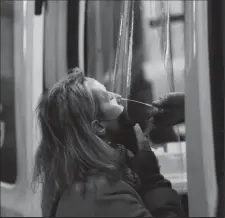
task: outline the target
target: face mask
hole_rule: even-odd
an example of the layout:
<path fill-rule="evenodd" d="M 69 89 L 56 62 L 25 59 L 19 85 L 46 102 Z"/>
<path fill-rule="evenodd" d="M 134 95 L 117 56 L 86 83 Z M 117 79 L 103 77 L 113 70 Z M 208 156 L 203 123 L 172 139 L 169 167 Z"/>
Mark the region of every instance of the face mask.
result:
<path fill-rule="evenodd" d="M 122 113 L 121 113 L 117 119 L 120 126 L 125 128 L 128 127 L 134 127 L 135 125 L 135 123 L 131 121 L 125 108 L 124 108 Z"/>
<path fill-rule="evenodd" d="M 135 154 L 137 153 L 136 138 L 133 127 L 134 127 L 136 123 L 135 123 L 130 120 L 127 112 L 125 108 L 123 111 L 117 119 L 120 126 L 121 131 L 118 134 L 114 135 L 114 142 L 117 144 L 121 144 L 126 148 L 127 148 Z"/>
<path fill-rule="evenodd" d="M 136 138 L 133 127 L 134 127 L 136 123 L 132 122 L 129 118 L 128 114 L 125 108 L 124 108 L 122 112 L 117 118 L 109 119 L 104 119 L 98 120 L 101 124 L 101 121 L 105 122 L 109 121 L 108 122 L 116 120 L 119 126 L 119 131 L 115 132 L 112 132 L 106 129 L 104 131 L 106 130 L 106 134 L 110 135 L 110 143 L 115 146 L 115 145 L 119 145 L 119 144 L 124 146 L 134 153 L 135 154 L 137 153 Z"/>

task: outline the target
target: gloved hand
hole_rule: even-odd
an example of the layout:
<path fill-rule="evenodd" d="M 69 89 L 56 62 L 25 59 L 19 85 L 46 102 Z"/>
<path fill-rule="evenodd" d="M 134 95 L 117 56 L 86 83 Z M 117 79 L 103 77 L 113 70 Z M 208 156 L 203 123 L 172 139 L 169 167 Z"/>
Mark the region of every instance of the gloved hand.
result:
<path fill-rule="evenodd" d="M 141 129 L 138 123 L 134 127 L 134 131 L 136 136 L 137 142 L 138 151 L 135 157 L 133 157 L 130 161 L 130 166 L 133 171 L 138 175 L 141 181 L 142 187 L 145 183 L 148 186 L 147 189 L 151 186 L 154 186 L 158 181 L 155 180 L 156 176 L 159 180 L 165 179 L 160 175 L 160 169 L 158 162 L 158 160 L 151 148 L 151 143 L 147 138 Z M 151 178 L 155 178 L 152 181 Z M 158 177 L 159 174 L 160 176 Z"/>
<path fill-rule="evenodd" d="M 154 153 L 149 146 L 149 142 L 144 135 L 140 127 L 137 124 L 134 128 L 136 135 L 139 150 L 137 155 L 132 159 L 131 164 L 131 168 L 139 177 L 140 181 L 140 185 L 137 190 L 145 204 L 146 208 L 151 212 L 154 217 L 186 217 L 184 213 L 178 193 L 174 190 L 172 188 L 170 181 L 166 180 L 160 172 L 160 167 L 157 158 Z"/>
<path fill-rule="evenodd" d="M 162 98 L 153 102 L 152 105 L 158 108 L 159 109 L 157 113 L 156 114 L 155 112 L 153 124 L 154 123 L 156 127 L 163 127 L 175 125 L 184 122 L 185 118 L 185 98 L 184 93 L 176 92 L 172 93 L 170 93 L 165 96 Z"/>

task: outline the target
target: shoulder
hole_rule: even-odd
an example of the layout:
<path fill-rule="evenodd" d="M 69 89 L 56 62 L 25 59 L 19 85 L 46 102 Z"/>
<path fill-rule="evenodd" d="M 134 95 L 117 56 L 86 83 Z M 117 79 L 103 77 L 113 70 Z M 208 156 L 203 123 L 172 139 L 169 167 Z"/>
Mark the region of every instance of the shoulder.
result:
<path fill-rule="evenodd" d="M 119 199 L 117 198 L 133 198 L 137 200 L 142 204 L 143 204 L 141 199 L 139 195 L 130 185 L 125 182 L 121 180 L 114 184 L 106 183 L 101 192 L 100 196 L 105 196 L 103 197 L 110 196 L 116 196 L 117 200 Z"/>
<path fill-rule="evenodd" d="M 107 214 L 112 217 L 120 216 L 123 217 L 151 217 L 150 213 L 145 207 L 145 206 L 137 192 L 129 185 L 123 181 L 121 181 L 121 180 L 114 184 L 109 184 L 108 182 L 97 196 L 96 201 L 96 215 L 99 216 L 106 216 L 106 213 Z"/>
<path fill-rule="evenodd" d="M 145 207 L 140 197 L 134 189 L 130 186 L 121 180 L 113 184 L 103 181 L 94 185 L 96 189 L 89 190 L 88 188 L 83 196 L 75 186 L 69 192 L 65 192 L 60 201 L 59 206 L 57 212 L 57 216 L 74 216 L 72 217 L 81 216 L 85 216 L 98 217 L 102 216 L 109 217 L 118 217 L 116 216 L 125 217 L 152 217 L 149 212 Z"/>

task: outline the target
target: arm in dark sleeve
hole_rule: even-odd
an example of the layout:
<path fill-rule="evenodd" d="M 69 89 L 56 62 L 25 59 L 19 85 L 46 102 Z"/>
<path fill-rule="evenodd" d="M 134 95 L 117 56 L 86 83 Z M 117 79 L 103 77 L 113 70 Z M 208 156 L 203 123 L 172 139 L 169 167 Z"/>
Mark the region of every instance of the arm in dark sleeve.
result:
<path fill-rule="evenodd" d="M 156 217 L 186 217 L 186 216 L 182 207 L 180 198 L 177 192 L 171 188 L 167 187 L 158 187 L 154 189 L 148 189 L 147 193 L 142 194 L 143 201 L 145 202 L 146 206 L 152 214 Z"/>
<path fill-rule="evenodd" d="M 146 151 L 142 151 L 132 160 L 133 170 L 139 175 L 141 182 L 140 188 L 137 190 L 143 200 L 145 204 L 147 209 L 151 212 L 153 216 L 158 217 L 185 217 L 185 215 L 181 203 L 180 197 L 176 191 L 172 189 L 171 183 L 167 180 L 161 175 L 160 170 L 158 163 L 157 157 L 155 155 L 153 151 L 150 150 Z"/>

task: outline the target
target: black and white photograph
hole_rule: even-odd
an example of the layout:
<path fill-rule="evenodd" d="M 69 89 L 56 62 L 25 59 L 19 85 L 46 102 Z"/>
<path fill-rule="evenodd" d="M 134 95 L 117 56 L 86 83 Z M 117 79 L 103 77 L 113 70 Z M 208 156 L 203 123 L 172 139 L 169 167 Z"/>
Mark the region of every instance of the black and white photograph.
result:
<path fill-rule="evenodd" d="M 225 72 L 225 0 L 0 0 L 1 37 L 0 116 L 0 171 L 1 217 L 152 217 L 156 218 L 177 217 L 225 217 L 225 148 L 224 138 Z"/>

